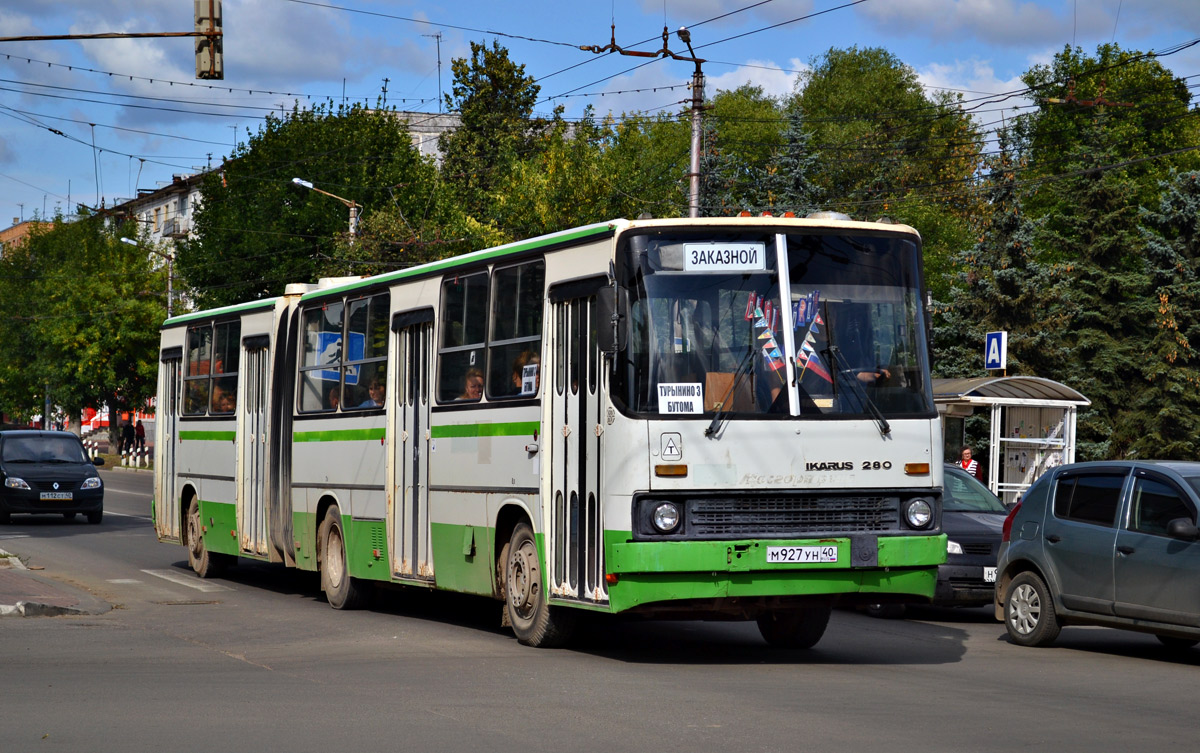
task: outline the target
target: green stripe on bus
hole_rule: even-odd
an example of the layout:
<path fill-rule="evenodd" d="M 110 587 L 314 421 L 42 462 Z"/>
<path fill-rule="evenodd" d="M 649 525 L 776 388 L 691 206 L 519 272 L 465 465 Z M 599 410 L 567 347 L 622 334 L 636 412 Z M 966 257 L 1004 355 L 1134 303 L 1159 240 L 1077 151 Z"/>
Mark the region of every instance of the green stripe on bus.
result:
<path fill-rule="evenodd" d="M 524 241 L 520 241 L 451 258 L 432 262 L 404 270 L 386 273 L 360 281 L 304 294 L 300 300 L 307 301 L 328 295 L 350 292 L 358 289 L 446 270 L 463 265 L 496 259 L 541 247 L 581 240 L 614 233 L 613 222 L 605 221 Z"/>
<path fill-rule="evenodd" d="M 190 430 L 182 430 L 178 432 L 180 441 L 188 440 L 211 441 L 234 441 L 236 437 L 236 431 L 212 431 Z"/>
<path fill-rule="evenodd" d="M 373 440 L 381 440 L 385 438 L 387 431 L 383 428 L 373 428 L 369 429 L 337 430 L 298 432 L 293 433 L 293 442 L 304 442 L 360 441 Z"/>
<path fill-rule="evenodd" d="M 245 312 L 260 309 L 266 309 L 274 307 L 279 297 L 237 304 L 218 308 L 184 314 L 169 318 L 164 322 L 164 326 L 185 322 L 210 318 L 237 312 Z"/>
<path fill-rule="evenodd" d="M 446 425 L 431 427 L 430 432 L 431 438 L 480 437 L 491 436 L 512 436 L 533 435 L 540 432 L 540 422 L 527 422 Z"/>

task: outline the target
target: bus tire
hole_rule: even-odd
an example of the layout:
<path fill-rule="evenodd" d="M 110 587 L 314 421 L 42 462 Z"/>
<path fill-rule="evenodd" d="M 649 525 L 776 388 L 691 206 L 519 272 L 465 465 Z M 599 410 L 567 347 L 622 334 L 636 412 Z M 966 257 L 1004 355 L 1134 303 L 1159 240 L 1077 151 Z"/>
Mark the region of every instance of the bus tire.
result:
<path fill-rule="evenodd" d="M 827 627 L 832 611 L 831 605 L 819 605 L 800 610 L 790 611 L 771 611 L 759 617 L 757 623 L 760 633 L 770 647 L 783 649 L 808 649 L 815 645 L 822 637 Z"/>
<path fill-rule="evenodd" d="M 528 646 L 544 648 L 561 646 L 569 639 L 573 630 L 576 616 L 572 611 L 548 605 L 544 578 L 535 537 L 529 524 L 523 521 L 515 527 L 507 549 L 504 583 L 505 587 L 505 601 L 508 619 L 519 642 Z"/>
<path fill-rule="evenodd" d="M 186 533 L 189 563 L 195 573 L 201 578 L 215 577 L 221 573 L 230 562 L 231 558 L 226 555 L 208 552 L 204 543 L 203 532 L 203 525 L 200 517 L 198 501 L 193 495 L 187 507 Z M 88 522 L 93 522 L 90 516 Z M 99 517 L 95 522 L 101 522 Z"/>
<path fill-rule="evenodd" d="M 322 549 L 322 555 L 320 563 L 321 585 L 330 606 L 336 609 L 357 609 L 363 607 L 367 599 L 367 589 L 349 574 L 345 545 L 345 537 L 339 506 L 333 505 L 328 508 L 318 531 L 318 536 Z"/>

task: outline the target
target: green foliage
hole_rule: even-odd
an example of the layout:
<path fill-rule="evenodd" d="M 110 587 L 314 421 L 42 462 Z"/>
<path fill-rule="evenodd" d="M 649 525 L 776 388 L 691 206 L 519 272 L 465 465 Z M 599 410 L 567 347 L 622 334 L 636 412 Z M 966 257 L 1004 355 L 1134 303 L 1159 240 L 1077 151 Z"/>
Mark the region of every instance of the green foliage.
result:
<path fill-rule="evenodd" d="M 444 157 L 442 175 L 456 188 L 468 214 L 482 219 L 490 216 L 497 186 L 502 185 L 516 162 L 527 156 L 544 124 L 530 119 L 540 89 L 522 66 L 509 59 L 507 50 L 494 41 L 490 49 L 486 44 L 471 42 L 471 59 L 455 58 L 451 65 L 454 80 L 451 91 L 445 98 L 448 109 L 460 113 L 461 124 L 456 130 L 444 133 L 439 141 Z"/>
<path fill-rule="evenodd" d="M 801 111 L 810 130 L 813 145 L 823 156 L 815 179 L 827 195 L 831 207 L 855 216 L 873 216 L 891 211 L 890 204 L 918 188 L 929 194 L 931 187 L 942 185 L 959 186 L 970 180 L 979 165 L 979 131 L 968 115 L 959 109 L 956 98 L 949 95 L 927 96 L 913 69 L 882 48 L 852 48 L 848 50 L 830 49 L 797 79 L 798 90 L 788 108 Z"/>
<path fill-rule="evenodd" d="M 158 327 L 165 317 L 166 271 L 154 265 L 147 250 L 119 242 L 119 235 L 133 236 L 136 228 L 108 229 L 97 216 L 66 223 L 60 215 L 50 226 L 36 228 L 23 244 L 5 250 L 0 267 L 0 350 L 7 355 L 0 363 L 0 407 L 6 413 L 24 418 L 41 413 L 47 384 L 54 404 L 66 410 L 68 416 L 78 416 L 82 408 L 105 404 L 117 411 L 144 406 L 154 392 L 157 366 Z"/>
<path fill-rule="evenodd" d="M 1200 355 L 1192 343 L 1200 343 L 1200 172 L 1173 173 L 1161 184 L 1162 196 L 1157 209 L 1143 213 L 1142 227 L 1151 291 L 1156 301 L 1152 325 L 1139 360 L 1142 377 L 1133 397 L 1127 421 L 1119 429 L 1127 438 L 1127 455 L 1135 457 L 1173 459 L 1194 459 L 1200 456 Z"/>
<path fill-rule="evenodd" d="M 1103 132 L 1110 165 L 1152 155 L 1162 155 L 1200 143 L 1200 124 L 1190 110 L 1191 96 L 1186 79 L 1173 76 L 1158 60 L 1136 51 L 1124 51 L 1116 44 L 1099 45 L 1094 56 L 1085 55 L 1081 48 L 1067 46 L 1047 65 L 1036 65 L 1021 78 L 1041 98 L 1038 109 L 1017 121 L 1024 134 L 1032 176 L 1053 176 L 1068 173 L 1076 164 L 1071 156 L 1083 148 L 1096 148 L 1098 135 Z M 1154 204 L 1160 178 L 1171 167 L 1183 170 L 1200 168 L 1200 154 L 1192 151 L 1125 166 L 1120 170 L 1133 181 L 1136 202 L 1146 206 Z M 1042 197 L 1035 194 L 1030 203 L 1035 212 L 1042 208 Z"/>
<path fill-rule="evenodd" d="M 358 204 L 364 222 L 377 208 L 395 208 L 411 218 L 442 217 L 445 196 L 437 189 L 434 166 L 420 158 L 403 124 L 391 112 L 327 104 L 307 110 L 294 109 L 287 117 L 268 116 L 260 130 L 239 146 L 223 168 L 206 176 L 201 187 L 202 198 L 194 220 L 195 239 L 179 248 L 177 270 L 202 308 L 279 295 L 288 282 L 315 281 L 318 277 L 361 273 L 356 255 L 346 255 L 349 209 L 334 198 L 293 185 L 294 176 L 313 182 L 315 187 Z"/>

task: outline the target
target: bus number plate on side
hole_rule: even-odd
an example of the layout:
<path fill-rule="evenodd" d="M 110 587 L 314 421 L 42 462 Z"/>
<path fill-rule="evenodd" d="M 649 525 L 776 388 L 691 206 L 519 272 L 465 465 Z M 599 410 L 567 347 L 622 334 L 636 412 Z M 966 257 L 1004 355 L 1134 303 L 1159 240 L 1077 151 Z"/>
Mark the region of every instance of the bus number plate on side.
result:
<path fill-rule="evenodd" d="M 827 546 L 799 546 L 795 547 L 779 546 L 767 546 L 766 563 L 836 563 L 838 559 L 838 548 L 832 545 Z"/>

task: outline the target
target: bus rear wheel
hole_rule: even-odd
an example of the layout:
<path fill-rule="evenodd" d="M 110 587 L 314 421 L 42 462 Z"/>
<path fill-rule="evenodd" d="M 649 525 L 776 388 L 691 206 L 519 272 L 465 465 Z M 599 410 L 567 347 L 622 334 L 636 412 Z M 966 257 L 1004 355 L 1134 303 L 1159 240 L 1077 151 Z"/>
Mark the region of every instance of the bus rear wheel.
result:
<path fill-rule="evenodd" d="M 767 613 L 758 618 L 757 623 L 760 633 L 770 647 L 785 649 L 809 649 L 821 639 L 826 629 L 833 609 L 830 605 L 819 605 L 795 611 L 775 611 Z"/>
<path fill-rule="evenodd" d="M 546 596 L 544 579 L 535 537 L 528 523 L 522 522 L 515 527 L 508 546 L 505 565 L 504 594 L 509 621 L 520 643 L 534 647 L 554 647 L 563 645 L 570 637 L 574 627 L 576 615 L 571 611 L 549 605 Z"/>
<path fill-rule="evenodd" d="M 189 564 L 199 577 L 208 578 L 218 576 L 233 560 L 227 555 L 208 552 L 205 545 L 203 535 L 203 525 L 200 517 L 198 501 L 194 496 L 190 499 L 187 510 L 186 530 Z M 89 523 L 99 523 L 102 518 L 102 511 L 94 521 L 89 513 Z"/>
<path fill-rule="evenodd" d="M 363 607 L 368 598 L 367 589 L 349 574 L 345 545 L 345 538 L 340 508 L 333 504 L 326 512 L 318 532 L 318 538 L 322 548 L 320 567 L 322 589 L 325 593 L 329 604 L 336 609 L 357 609 Z"/>

